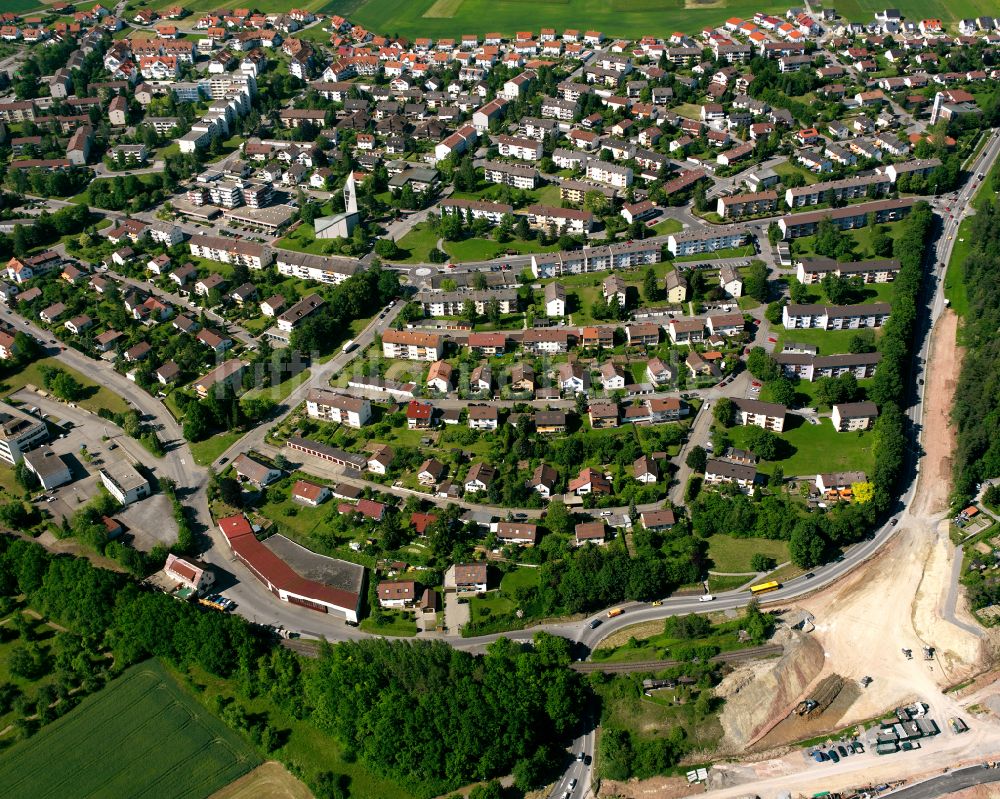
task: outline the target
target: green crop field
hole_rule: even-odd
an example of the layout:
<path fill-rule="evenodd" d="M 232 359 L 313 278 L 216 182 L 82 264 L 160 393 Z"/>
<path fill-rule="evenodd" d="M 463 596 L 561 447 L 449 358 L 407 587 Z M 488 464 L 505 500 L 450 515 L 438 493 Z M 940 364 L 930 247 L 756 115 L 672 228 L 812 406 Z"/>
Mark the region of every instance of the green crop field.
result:
<path fill-rule="evenodd" d="M 945 22 L 958 20 L 964 18 L 995 14 L 996 6 L 994 0 L 961 0 L 946 4 L 936 0 L 908 0 L 892 7 L 898 8 L 907 19 L 919 20 L 925 18 L 938 18 Z M 838 0 L 834 5 L 838 13 L 845 18 L 854 21 L 865 21 L 871 19 L 875 11 L 887 7 L 876 0 Z"/>
<path fill-rule="evenodd" d="M 720 24 L 731 15 L 750 17 L 757 11 L 781 12 L 787 7 L 773 2 L 755 3 L 744 0 L 613 0 L 568 0 L 533 3 L 528 0 L 335 0 L 322 7 L 322 12 L 342 15 L 376 32 L 403 36 L 456 37 L 466 34 L 499 31 L 506 34 L 545 27 L 600 30 L 606 35 L 639 38 L 645 34 L 668 35 L 677 30 L 694 33 L 707 24 Z"/>
<path fill-rule="evenodd" d="M 186 694 L 155 660 L 135 666 L 59 720 L 43 728 L 37 735 L 10 748 L 0 758 L 0 779 L 5 795 L 43 799 L 69 797 L 143 797 L 196 799 L 208 796 L 261 763 L 246 743 Z"/>

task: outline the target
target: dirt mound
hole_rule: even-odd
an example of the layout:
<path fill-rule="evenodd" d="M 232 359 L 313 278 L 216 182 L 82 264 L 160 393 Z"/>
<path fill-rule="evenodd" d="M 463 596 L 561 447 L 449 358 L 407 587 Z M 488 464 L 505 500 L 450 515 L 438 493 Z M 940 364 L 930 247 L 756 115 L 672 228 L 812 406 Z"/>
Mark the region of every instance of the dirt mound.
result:
<path fill-rule="evenodd" d="M 741 751 L 781 720 L 794 708 L 805 690 L 821 671 L 824 660 L 823 648 L 808 635 L 785 629 L 776 633 L 775 642 L 785 645 L 785 653 L 778 659 L 753 662 L 739 667 L 722 681 L 715 693 L 726 700 L 720 719 L 724 732 L 721 749 L 736 752 Z"/>

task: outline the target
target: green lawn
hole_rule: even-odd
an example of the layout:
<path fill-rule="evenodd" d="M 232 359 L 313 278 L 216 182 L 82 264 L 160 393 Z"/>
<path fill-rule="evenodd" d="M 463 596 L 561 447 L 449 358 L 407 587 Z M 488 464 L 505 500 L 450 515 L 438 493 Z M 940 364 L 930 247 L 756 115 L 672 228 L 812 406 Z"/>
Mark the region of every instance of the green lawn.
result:
<path fill-rule="evenodd" d="M 102 407 L 117 413 L 125 413 L 130 409 L 123 399 L 106 387 L 99 386 L 71 368 L 64 365 L 54 356 L 33 362 L 17 373 L 6 378 L 0 386 L 0 390 L 5 396 L 20 390 L 27 384 L 31 384 L 39 388 L 43 387 L 41 368 L 45 366 L 60 368 L 72 376 L 88 389 L 88 396 L 77 403 L 80 407 L 95 413 Z"/>
<path fill-rule="evenodd" d="M 327 244 L 332 246 L 332 240 L 316 240 L 313 225 L 302 223 L 296 229 L 277 241 L 274 246 L 281 248 L 307 253 L 322 255 L 330 254 L 332 250 L 327 248 Z"/>
<path fill-rule="evenodd" d="M 677 220 L 672 218 L 668 218 L 656 224 L 653 228 L 654 232 L 658 235 L 666 235 L 678 232 L 683 229 L 683 225 Z"/>
<path fill-rule="evenodd" d="M 699 645 L 717 645 L 721 651 L 731 651 L 746 648 L 751 645 L 739 641 L 738 632 L 743 622 L 742 617 L 714 625 L 709 634 L 691 641 L 687 641 L 672 637 L 663 632 L 648 637 L 638 638 L 634 642 L 615 647 L 600 643 L 592 655 L 593 660 L 603 662 L 626 662 L 670 658 L 672 648 L 676 646 Z"/>
<path fill-rule="evenodd" d="M 478 239 L 474 238 L 456 242 L 445 242 L 445 250 L 454 262 L 480 261 L 503 257 L 508 249 L 520 253 L 538 253 L 555 251 L 559 249 L 558 243 L 543 246 L 538 240 L 527 240 L 515 239 L 501 244 L 490 239 Z"/>
<path fill-rule="evenodd" d="M 187 695 L 155 660 L 134 666 L 62 718 L 43 728 L 37 735 L 16 745 L 0 756 L 0 784 L 6 785 L 5 794 L 39 799 L 60 799 L 67 796 L 111 796 L 206 797 L 260 764 L 260 759 L 245 741 Z"/>
<path fill-rule="evenodd" d="M 494 592 L 486 594 L 485 598 L 474 597 L 470 599 L 471 622 L 480 623 L 491 621 L 493 617 L 505 615 L 511 613 L 515 607 L 514 601 L 499 593 Z"/>
<path fill-rule="evenodd" d="M 756 256 L 754 245 L 745 245 L 747 246 L 722 249 L 707 253 L 701 253 L 676 257 L 672 260 L 676 262 L 686 262 L 736 258 L 748 258 Z"/>
<path fill-rule="evenodd" d="M 853 239 L 856 245 L 854 249 L 855 255 L 854 260 L 869 260 L 878 258 L 872 246 L 874 231 L 867 227 L 846 231 L 845 232 L 849 238 Z M 805 236 L 794 239 L 792 243 L 793 256 L 815 256 L 815 236 Z M 889 238 L 894 239 L 902 233 L 903 229 L 898 223 L 884 225 Z M 802 209 L 803 211 L 812 209 Z"/>
<path fill-rule="evenodd" d="M 408 253 L 401 261 L 405 263 L 429 263 L 429 252 L 436 247 L 439 235 L 433 231 L 424 223 L 416 224 L 406 235 L 397 241 L 397 245 Z"/>
<path fill-rule="evenodd" d="M 4 0 L 4 10 L 21 14 L 43 8 L 43 4 L 35 0 Z"/>
<path fill-rule="evenodd" d="M 520 588 L 538 587 L 540 578 L 540 570 L 536 568 L 522 567 L 508 573 L 502 578 L 500 588 L 502 593 L 513 596 L 514 591 Z"/>
<path fill-rule="evenodd" d="M 789 161 L 785 161 L 773 167 L 773 171 L 783 178 L 785 178 L 793 174 L 801 175 L 807 184 L 812 184 L 818 182 L 818 178 L 814 173 L 802 166 Z"/>
<path fill-rule="evenodd" d="M 234 431 L 227 431 L 218 433 L 205 440 L 191 443 L 190 446 L 195 462 L 202 466 L 206 466 L 214 462 L 225 450 L 242 437 L 242 433 Z"/>
<path fill-rule="evenodd" d="M 404 637 L 411 637 L 416 635 L 418 631 L 413 612 L 393 611 L 381 611 L 378 618 L 371 615 L 360 622 L 360 628 L 370 633 L 387 636 Z"/>
<path fill-rule="evenodd" d="M 829 419 L 823 417 L 818 425 L 808 424 L 801 417 L 790 415 L 786 418 L 786 430 L 780 436 L 782 443 L 777 461 L 781 466 L 786 477 L 814 475 L 820 473 L 839 471 L 861 470 L 871 475 L 874 465 L 873 451 L 874 441 L 872 432 L 850 432 L 840 433 L 835 431 Z M 743 448 L 747 427 L 735 427 L 728 430 L 734 446 Z M 757 466 L 760 472 L 770 475 L 774 463 L 763 461 Z"/>
<path fill-rule="evenodd" d="M 310 369 L 304 369 L 301 372 L 288 378 L 279 384 L 274 386 L 252 389 L 246 392 L 245 396 L 249 398 L 264 396 L 278 403 L 283 402 L 293 390 L 309 379 Z"/>
<path fill-rule="evenodd" d="M 709 547 L 708 554 L 713 563 L 711 567 L 713 571 L 732 573 L 751 572 L 750 560 L 754 554 L 760 554 L 773 558 L 779 564 L 786 562 L 789 558 L 788 547 L 786 541 L 755 538 L 738 538 L 722 534 L 716 534 L 707 539 Z"/>
<path fill-rule="evenodd" d="M 848 353 L 851 340 L 858 334 L 859 330 L 825 330 L 812 328 L 787 330 L 782 327 L 778 329 L 778 342 L 775 346 L 775 352 L 780 352 L 786 342 L 791 342 L 817 346 L 821 355 Z M 879 331 L 875 331 L 877 337 Z"/>

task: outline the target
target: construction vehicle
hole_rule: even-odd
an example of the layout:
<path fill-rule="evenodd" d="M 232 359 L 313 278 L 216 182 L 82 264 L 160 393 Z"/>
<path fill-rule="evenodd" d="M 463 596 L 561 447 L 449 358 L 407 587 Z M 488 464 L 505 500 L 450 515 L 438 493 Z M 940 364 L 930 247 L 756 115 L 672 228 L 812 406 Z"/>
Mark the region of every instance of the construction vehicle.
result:
<path fill-rule="evenodd" d="M 912 649 L 902 648 L 902 652 L 904 656 L 905 656 L 907 660 L 912 660 L 913 655 L 912 654 Z"/>
<path fill-rule="evenodd" d="M 873 681 L 871 677 L 867 675 L 860 679 L 860 683 L 862 687 L 867 687 Z"/>
<path fill-rule="evenodd" d="M 816 708 L 817 704 L 815 700 L 810 699 L 799 702 L 793 711 L 794 715 L 803 716 Z"/>
<path fill-rule="evenodd" d="M 923 649 L 924 655 L 924 659 L 929 661 L 934 659 L 935 651 L 933 647 L 929 646 L 924 646 Z"/>

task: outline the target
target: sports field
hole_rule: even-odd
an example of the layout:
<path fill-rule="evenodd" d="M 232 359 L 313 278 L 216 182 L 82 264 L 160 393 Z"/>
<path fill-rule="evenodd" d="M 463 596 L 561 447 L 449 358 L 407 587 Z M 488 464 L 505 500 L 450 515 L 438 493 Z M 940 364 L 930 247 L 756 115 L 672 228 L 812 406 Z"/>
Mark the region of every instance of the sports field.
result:
<path fill-rule="evenodd" d="M 749 0 L 547 0 L 541 3 L 530 0 L 333 0 L 320 8 L 325 13 L 342 15 L 378 33 L 411 37 L 456 37 L 466 34 L 498 31 L 507 35 L 523 29 L 536 32 L 543 27 L 552 27 L 561 32 L 565 27 L 581 30 L 598 29 L 608 36 L 638 38 L 644 35 L 668 35 L 675 31 L 696 34 L 704 25 L 719 25 L 730 16 L 748 18 L 758 11 L 767 11 L 782 15 L 789 5 L 767 1 L 756 3 Z M 938 0 L 906 0 L 895 5 L 907 18 L 918 19 L 930 17 L 949 21 L 995 13 L 996 0 L 958 0 L 946 4 Z M 870 21 L 875 10 L 885 6 L 877 0 L 839 0 L 833 4 L 842 18 L 854 21 Z"/>
<path fill-rule="evenodd" d="M 0 780 L 4 795 L 49 799 L 97 797 L 124 797 L 156 799 L 203 799 L 261 763 L 249 746 L 181 689 L 154 660 L 135 666 L 59 720 L 0 755 Z"/>

